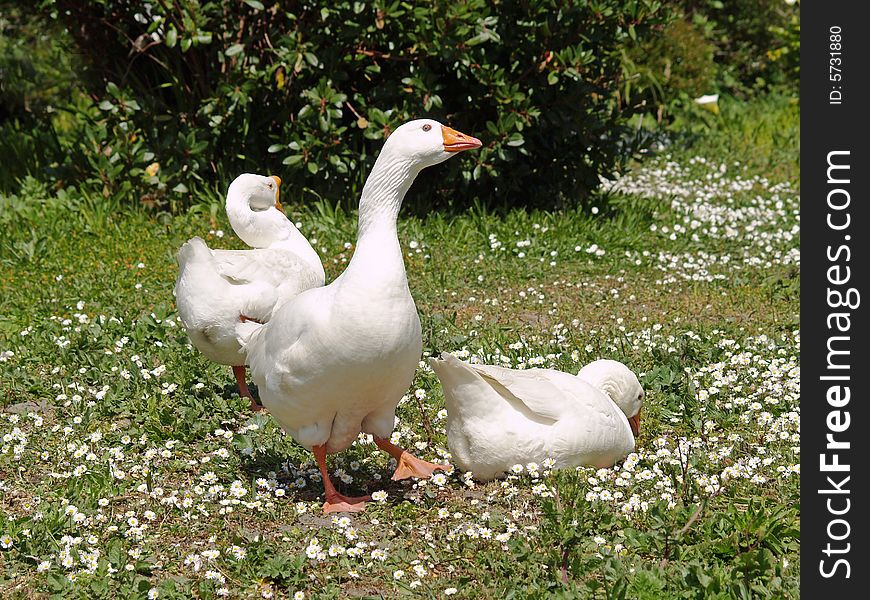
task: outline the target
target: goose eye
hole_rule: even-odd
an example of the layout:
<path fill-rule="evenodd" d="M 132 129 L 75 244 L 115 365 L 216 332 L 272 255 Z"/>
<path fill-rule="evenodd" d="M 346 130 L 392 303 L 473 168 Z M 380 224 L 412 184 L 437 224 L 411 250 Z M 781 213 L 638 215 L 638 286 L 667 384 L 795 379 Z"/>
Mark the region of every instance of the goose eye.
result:
<path fill-rule="evenodd" d="M 424 124 L 422 128 L 423 130 L 427 132 L 431 130 L 432 126 L 429 124 Z"/>

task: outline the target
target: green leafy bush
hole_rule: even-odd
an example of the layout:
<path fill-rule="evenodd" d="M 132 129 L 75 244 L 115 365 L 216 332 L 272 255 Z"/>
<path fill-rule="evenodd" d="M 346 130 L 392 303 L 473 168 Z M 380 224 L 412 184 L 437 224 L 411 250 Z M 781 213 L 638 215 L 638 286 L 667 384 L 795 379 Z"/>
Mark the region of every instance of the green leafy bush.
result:
<path fill-rule="evenodd" d="M 659 120 L 667 109 L 683 107 L 694 98 L 709 93 L 715 89 L 716 66 L 714 60 L 715 45 L 708 41 L 701 29 L 683 18 L 677 18 L 662 29 L 661 35 L 655 36 L 627 52 L 626 69 L 629 73 L 629 80 L 634 83 L 634 90 L 627 88 L 627 93 L 633 91 L 657 109 Z"/>
<path fill-rule="evenodd" d="M 71 102 L 74 57 L 57 41 L 63 39 L 63 30 L 57 26 L 49 26 L 18 3 L 0 0 L 0 154 L 3 158 L 3 167 L 0 171 L 0 190 L 14 189 L 17 181 L 29 175 L 46 175 L 41 167 L 50 167 L 56 177 L 65 156 L 57 130 L 70 122 L 69 116 L 56 110 Z"/>
<path fill-rule="evenodd" d="M 708 37 L 717 45 L 716 60 L 721 70 L 722 84 L 733 89 L 746 89 L 773 84 L 785 85 L 796 89 L 799 84 L 792 69 L 799 57 L 795 56 L 791 65 L 777 59 L 777 55 L 771 53 L 787 44 L 789 40 L 787 32 L 793 29 L 795 22 L 799 28 L 799 2 L 779 0 L 682 0 L 683 9 L 690 18 L 706 28 Z"/>
<path fill-rule="evenodd" d="M 80 173 L 101 185 L 105 194 L 128 194 L 135 189 L 146 204 L 182 201 L 193 187 L 220 185 L 242 170 L 281 173 L 292 196 L 308 192 L 352 204 L 384 136 L 406 119 L 430 115 L 483 139 L 484 148 L 422 176 L 412 195 L 419 208 L 450 204 L 465 205 L 474 197 L 493 203 L 551 207 L 580 201 L 630 155 L 624 124 L 641 106 L 616 97 L 622 85 L 624 49 L 646 39 L 668 14 L 657 0 L 522 1 L 518 0 L 408 3 L 381 0 L 373 3 L 345 0 L 328 4 L 306 0 L 279 3 L 244 0 L 133 3 L 122 0 L 44 0 L 43 11 L 67 27 L 84 61 L 83 81 L 96 103 L 87 115 L 87 135 L 80 136 L 78 151 L 89 158 Z"/>
<path fill-rule="evenodd" d="M 778 38 L 774 48 L 768 51 L 768 56 L 773 64 L 778 65 L 781 71 L 792 83 L 792 88 L 797 94 L 800 78 L 800 22 L 799 1 L 795 0 L 792 4 L 795 8 L 791 12 L 787 23 L 783 25 L 775 25 L 771 27 L 771 32 Z"/>

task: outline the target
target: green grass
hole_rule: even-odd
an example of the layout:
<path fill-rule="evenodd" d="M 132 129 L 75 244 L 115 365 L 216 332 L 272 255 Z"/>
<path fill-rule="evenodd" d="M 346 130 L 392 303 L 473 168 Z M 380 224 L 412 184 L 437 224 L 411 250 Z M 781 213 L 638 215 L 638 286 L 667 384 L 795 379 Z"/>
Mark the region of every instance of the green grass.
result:
<path fill-rule="evenodd" d="M 796 108 L 769 98 L 738 112 L 726 108 L 713 128 L 686 148 L 669 147 L 638 165 L 615 189 L 601 194 L 598 211 L 491 215 L 474 209 L 451 217 L 402 218 L 399 226 L 410 283 L 423 322 L 424 352 L 458 351 L 515 366 L 550 366 L 573 372 L 600 356 L 623 361 L 639 374 L 648 395 L 636 453 L 613 469 L 544 473 L 543 467 L 485 485 L 452 473 L 445 482 L 390 483 L 388 461 L 372 445 L 360 444 L 329 460 L 352 478 L 341 489 L 354 494 L 384 490 L 388 496 L 345 524 L 319 515 L 321 484 L 312 473 L 313 457 L 280 432 L 270 417 L 249 415 L 227 368 L 208 363 L 191 347 L 175 319 L 171 292 L 176 272 L 173 253 L 189 237 L 202 234 L 213 247 L 239 247 L 218 205 L 210 200 L 173 219 L 114 209 L 74 191 L 55 194 L 30 179 L 17 197 L 0 198 L 0 298 L 0 403 L 23 414 L 0 416 L 0 480 L 0 594 L 4 597 L 144 597 L 155 587 L 160 598 L 216 597 L 294 597 L 441 597 L 456 588 L 455 597 L 674 598 L 799 597 L 799 255 Z M 399 410 L 398 441 L 430 459 L 445 458 L 443 395 L 432 372 L 421 369 Z M 356 218 L 322 203 L 287 207 L 327 263 L 328 280 L 340 273 L 352 252 Z M 772 165 L 767 140 L 775 140 L 780 161 Z"/>

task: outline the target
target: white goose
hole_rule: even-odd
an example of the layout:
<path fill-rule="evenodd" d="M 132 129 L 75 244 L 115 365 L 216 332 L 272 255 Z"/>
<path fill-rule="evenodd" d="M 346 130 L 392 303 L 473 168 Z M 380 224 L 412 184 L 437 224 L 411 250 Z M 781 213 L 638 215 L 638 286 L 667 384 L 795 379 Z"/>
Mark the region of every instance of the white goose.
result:
<path fill-rule="evenodd" d="M 304 290 L 324 285 L 325 275 L 320 259 L 307 240 L 284 214 L 279 199 L 280 178 L 243 173 L 233 181 L 227 193 L 226 208 L 233 229 L 253 250 L 211 250 L 201 238 L 194 237 L 182 246 L 178 253 L 179 273 L 174 291 L 179 316 L 193 344 L 210 360 L 231 366 L 242 395 L 250 400 L 252 410 L 259 410 L 245 381 L 245 357 L 236 336 L 235 328 L 241 317 L 265 323 L 277 307 Z"/>
<path fill-rule="evenodd" d="M 355 252 L 346 270 L 328 286 L 307 290 L 280 307 L 265 326 L 250 322 L 239 323 L 238 330 L 249 360 L 253 380 L 257 383 L 263 404 L 291 436 L 314 454 L 323 477 L 326 500 L 323 512 L 361 511 L 368 497 L 350 498 L 338 494 L 330 480 L 326 466 L 326 453 L 337 453 L 349 447 L 361 431 L 372 435 L 377 445 L 396 459 L 398 466 L 392 478 L 427 477 L 443 466 L 422 461 L 387 441 L 394 427 L 396 405 L 412 381 L 422 350 L 421 327 L 416 308 L 408 287 L 402 252 L 397 236 L 397 218 L 403 198 L 418 173 L 426 167 L 440 163 L 460 151 L 480 147 L 481 141 L 424 118 L 403 124 L 389 136 L 365 184 L 360 200 L 358 234 Z"/>
<path fill-rule="evenodd" d="M 584 465 L 607 467 L 633 451 L 640 424 L 640 412 L 644 393 L 637 378 L 623 363 L 600 359 L 583 368 L 577 376 L 550 369 L 515 370 L 494 366 L 466 363 L 447 353 L 442 353 L 441 359 L 430 358 L 429 362 L 443 385 L 448 415 L 447 433 L 449 449 L 458 467 L 485 481 L 498 477 L 516 464 L 541 463 L 548 458 L 555 460 L 555 469 Z"/>

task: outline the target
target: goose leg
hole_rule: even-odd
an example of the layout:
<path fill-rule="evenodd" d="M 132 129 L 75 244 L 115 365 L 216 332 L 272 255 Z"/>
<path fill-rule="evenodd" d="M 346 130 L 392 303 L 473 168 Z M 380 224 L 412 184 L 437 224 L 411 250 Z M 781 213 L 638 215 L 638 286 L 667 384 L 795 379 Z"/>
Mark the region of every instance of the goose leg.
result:
<path fill-rule="evenodd" d="M 323 510 L 324 514 L 335 512 L 359 512 L 365 509 L 365 503 L 371 500 L 371 496 L 351 497 L 347 497 L 338 493 L 334 487 L 329 476 L 326 464 L 326 449 L 325 445 L 313 446 L 313 452 L 321 474 L 324 485 L 326 500 L 323 506 Z"/>
<path fill-rule="evenodd" d="M 419 459 L 408 452 L 386 440 L 377 436 L 372 436 L 378 447 L 392 456 L 397 462 L 397 466 L 391 480 L 398 480 L 405 479 L 409 477 L 428 478 L 433 474 L 435 470 L 448 470 L 451 466 L 433 463 Z"/>
<path fill-rule="evenodd" d="M 246 383 L 246 368 L 243 366 L 233 366 L 232 370 L 237 382 L 241 396 L 248 398 L 250 402 L 250 409 L 253 413 L 263 409 L 262 405 L 256 402 Z"/>

